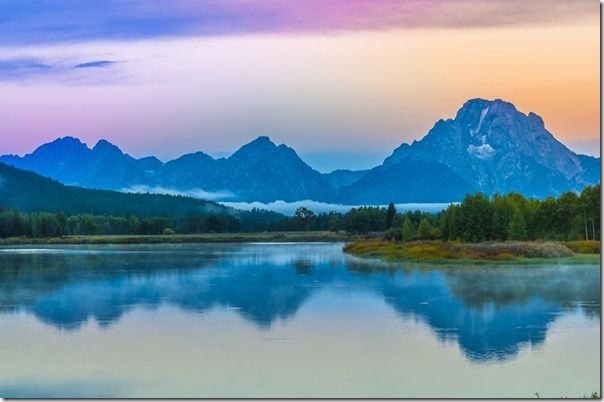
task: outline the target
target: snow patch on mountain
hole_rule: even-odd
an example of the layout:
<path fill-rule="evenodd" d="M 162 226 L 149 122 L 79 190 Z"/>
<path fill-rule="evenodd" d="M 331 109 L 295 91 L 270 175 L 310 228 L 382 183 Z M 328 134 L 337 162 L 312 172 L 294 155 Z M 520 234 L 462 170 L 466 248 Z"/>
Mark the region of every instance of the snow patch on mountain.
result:
<path fill-rule="evenodd" d="M 484 143 L 478 146 L 474 145 L 469 145 L 467 149 L 468 153 L 474 156 L 479 159 L 483 160 L 488 159 L 494 155 L 496 151 L 489 143 Z"/>
<path fill-rule="evenodd" d="M 470 129 L 470 132 L 472 136 L 473 136 L 479 132 L 482 125 L 483 121 L 487 114 L 489 110 L 489 108 L 488 106 L 482 110 L 481 113 L 479 120 L 478 125 L 476 129 Z"/>

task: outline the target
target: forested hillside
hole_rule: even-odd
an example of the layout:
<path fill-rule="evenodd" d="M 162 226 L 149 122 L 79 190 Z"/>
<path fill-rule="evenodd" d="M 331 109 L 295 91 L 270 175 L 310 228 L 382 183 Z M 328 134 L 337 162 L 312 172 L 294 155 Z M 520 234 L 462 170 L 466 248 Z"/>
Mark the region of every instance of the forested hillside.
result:
<path fill-rule="evenodd" d="M 13 208 L 23 212 L 43 211 L 48 212 L 62 212 L 69 214 L 122 215 L 134 214 L 140 216 L 182 216 L 190 214 L 219 215 L 232 214 L 234 210 L 216 203 L 187 197 L 165 195 L 124 193 L 113 191 L 87 189 L 63 185 L 54 180 L 43 177 L 31 172 L 25 171 L 0 163 L 0 208 Z"/>

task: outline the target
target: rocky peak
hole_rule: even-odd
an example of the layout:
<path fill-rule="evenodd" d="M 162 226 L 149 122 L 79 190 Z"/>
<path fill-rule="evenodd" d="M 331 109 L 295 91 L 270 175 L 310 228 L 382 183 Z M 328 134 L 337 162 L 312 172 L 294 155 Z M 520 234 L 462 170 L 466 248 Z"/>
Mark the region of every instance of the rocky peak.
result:
<path fill-rule="evenodd" d="M 88 147 L 77 138 L 69 136 L 58 138 L 48 143 L 44 144 L 34 151 L 34 153 L 40 150 L 46 149 L 51 150 L 54 152 L 59 152 L 64 151 L 68 152 L 81 151 L 85 151 L 89 150 Z"/>
<path fill-rule="evenodd" d="M 270 140 L 270 138 L 266 136 L 261 136 L 244 145 L 235 152 L 232 156 L 228 158 L 231 162 L 236 161 L 265 159 L 268 157 L 273 158 L 286 154 L 281 151 L 288 151 L 287 154 L 291 149 L 284 145 L 278 146 Z"/>
<path fill-rule="evenodd" d="M 260 150 L 271 149 L 276 148 L 276 144 L 272 142 L 268 136 L 260 136 L 252 141 L 244 145 L 237 151 L 234 153 L 236 154 L 243 151 L 251 151 L 256 152 Z"/>
<path fill-rule="evenodd" d="M 487 100 L 479 98 L 475 98 L 467 101 L 458 111 L 455 117 L 455 121 L 462 122 L 474 122 L 478 120 L 482 114 L 484 114 L 487 109 L 489 114 L 493 114 L 501 116 L 513 116 L 514 114 L 519 113 L 515 106 L 511 103 L 500 99 L 491 100 Z"/>
<path fill-rule="evenodd" d="M 120 148 L 115 145 L 104 139 L 100 139 L 97 143 L 92 149 L 93 152 L 97 154 L 108 155 L 124 155 Z"/>

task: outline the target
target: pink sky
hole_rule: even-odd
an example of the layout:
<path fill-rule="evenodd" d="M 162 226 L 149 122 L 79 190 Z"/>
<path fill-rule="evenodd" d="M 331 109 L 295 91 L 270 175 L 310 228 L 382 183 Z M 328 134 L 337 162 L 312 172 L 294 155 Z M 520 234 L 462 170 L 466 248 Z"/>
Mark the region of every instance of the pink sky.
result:
<path fill-rule="evenodd" d="M 229 152 L 259 135 L 267 135 L 312 157 L 320 165 L 350 154 L 349 167 L 363 167 L 388 155 L 398 144 L 421 138 L 439 118 L 451 118 L 467 98 L 502 98 L 512 102 L 524 113 L 532 111 L 542 116 L 549 130 L 570 147 L 589 154 L 599 154 L 599 3 L 580 1 L 334 1 L 309 0 L 294 2 L 267 0 L 147 2 L 140 0 L 126 2 L 118 14 L 112 0 L 98 3 L 96 9 L 68 0 L 59 0 L 33 10 L 1 9 L 11 22 L 0 27 L 0 121 L 0 153 L 24 153 L 59 136 L 73 135 L 93 145 L 99 138 L 107 138 L 135 156 L 153 154 L 165 159 L 198 150 L 214 153 Z"/>

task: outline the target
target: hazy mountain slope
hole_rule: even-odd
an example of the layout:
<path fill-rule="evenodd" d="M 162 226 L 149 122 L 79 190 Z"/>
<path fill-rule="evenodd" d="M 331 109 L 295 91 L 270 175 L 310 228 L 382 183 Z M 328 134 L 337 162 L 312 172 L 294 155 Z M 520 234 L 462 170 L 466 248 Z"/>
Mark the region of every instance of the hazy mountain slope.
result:
<path fill-rule="evenodd" d="M 218 160 L 218 167 L 208 179 L 206 190 L 215 191 L 229 191 L 233 193 L 233 200 L 270 202 L 277 200 L 292 201 L 310 199 L 321 201 L 330 201 L 333 197 L 333 191 L 327 180 L 317 171 L 313 169 L 300 159 L 294 150 L 284 145 L 277 146 L 267 137 L 258 137 L 257 139 L 243 146 L 229 158 Z"/>
<path fill-rule="evenodd" d="M 341 169 L 343 170 L 336 170 L 329 173 L 323 175 L 330 185 L 336 190 L 338 190 L 343 187 L 352 185 L 363 177 L 369 170 L 360 170 L 356 171 Z"/>
<path fill-rule="evenodd" d="M 189 214 L 233 214 L 235 210 L 215 203 L 186 197 L 178 197 L 154 194 L 135 194 L 104 190 L 95 190 L 63 185 L 54 180 L 0 163 L 0 206 L 4 208 L 16 208 L 24 212 L 37 211 L 57 212 L 61 211 L 71 214 L 91 213 L 96 214 L 121 215 L 133 214 L 141 216 L 183 216 Z"/>
<path fill-rule="evenodd" d="M 195 152 L 197 153 L 186 154 L 174 160 L 167 162 L 163 166 L 153 177 L 157 183 L 163 187 L 179 189 L 206 188 L 209 177 L 213 175 L 218 167 L 218 163 L 214 158 L 202 152 Z"/>
<path fill-rule="evenodd" d="M 476 187 L 460 176 L 454 173 L 444 165 L 439 163 L 419 161 L 403 161 L 396 163 L 379 166 L 365 173 L 362 178 L 350 185 L 342 188 L 338 198 L 352 204 L 362 204 L 366 203 L 375 204 L 418 202 L 446 202 L 459 201 L 468 193 L 475 191 Z"/>

